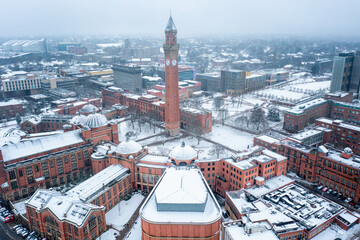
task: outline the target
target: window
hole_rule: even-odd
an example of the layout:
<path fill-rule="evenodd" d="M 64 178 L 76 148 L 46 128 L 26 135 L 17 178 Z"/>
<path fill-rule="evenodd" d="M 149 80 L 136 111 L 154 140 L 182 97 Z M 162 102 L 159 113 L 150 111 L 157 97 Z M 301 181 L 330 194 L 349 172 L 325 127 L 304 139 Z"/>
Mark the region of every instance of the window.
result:
<path fill-rule="evenodd" d="M 16 189 L 18 186 L 16 181 L 12 181 L 14 182 L 10 182 L 12 183 L 10 184 L 12 189 Z"/>
<path fill-rule="evenodd" d="M 16 178 L 15 171 L 13 170 L 8 172 L 9 174 L 9 179 L 11 180 Z"/>
<path fill-rule="evenodd" d="M 17 172 L 19 173 L 19 177 L 22 177 L 23 175 L 23 171 L 21 169 Z"/>
<path fill-rule="evenodd" d="M 50 161 L 50 168 L 53 168 L 54 166 L 54 162 L 52 161 Z"/>
<path fill-rule="evenodd" d="M 89 220 L 89 224 L 88 222 L 89 227 L 89 231 L 90 231 L 96 227 L 96 216 L 94 215 L 92 215 Z M 86 228 L 85 226 L 84 231 Z M 85 232 L 84 233 L 85 235 Z"/>

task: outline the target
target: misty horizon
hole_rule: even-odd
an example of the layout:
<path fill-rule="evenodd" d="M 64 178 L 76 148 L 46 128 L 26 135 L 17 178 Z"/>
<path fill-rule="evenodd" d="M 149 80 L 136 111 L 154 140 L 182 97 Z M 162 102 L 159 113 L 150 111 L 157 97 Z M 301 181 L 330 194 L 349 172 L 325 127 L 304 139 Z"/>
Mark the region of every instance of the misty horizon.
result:
<path fill-rule="evenodd" d="M 285 0 L 270 1 L 260 0 L 249 2 L 241 2 L 233 0 L 225 1 L 203 0 L 192 2 L 188 0 L 182 1 L 163 1 L 159 0 L 151 1 L 137 0 L 129 2 L 119 2 L 112 0 L 104 2 L 79 0 L 75 2 L 67 1 L 55 2 L 42 0 L 34 1 L 17 0 L 12 2 L 3 3 L 0 18 L 0 24 L 2 31 L 1 37 L 68 36 L 135 36 L 161 38 L 171 11 L 180 38 L 213 36 L 219 38 L 229 36 L 240 37 L 282 37 L 286 36 L 295 37 L 307 37 L 345 39 L 360 39 L 360 33 L 358 29 L 360 21 L 360 15 L 356 12 L 360 7 L 360 2 L 352 0 L 345 2 L 319 0 L 315 2 L 308 0 L 291 3 Z"/>

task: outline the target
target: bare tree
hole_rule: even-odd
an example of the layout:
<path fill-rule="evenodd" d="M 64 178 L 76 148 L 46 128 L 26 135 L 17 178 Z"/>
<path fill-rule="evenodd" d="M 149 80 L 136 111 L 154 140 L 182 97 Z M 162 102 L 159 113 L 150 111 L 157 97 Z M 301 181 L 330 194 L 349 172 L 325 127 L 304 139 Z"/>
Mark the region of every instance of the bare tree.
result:
<path fill-rule="evenodd" d="M 239 116 L 239 117 L 235 119 L 235 124 L 241 127 L 243 127 L 246 123 L 246 127 L 249 127 L 249 119 L 247 115 L 245 114 L 241 116 Z"/>
<path fill-rule="evenodd" d="M 219 117 L 222 123 L 223 126 L 225 122 L 225 121 L 229 115 L 228 109 L 225 106 L 221 107 L 218 111 L 218 119 Z"/>
<path fill-rule="evenodd" d="M 210 150 L 209 149 L 209 153 L 212 155 L 215 155 L 215 153 L 218 159 L 220 155 L 220 154 L 224 154 L 225 153 L 225 149 L 222 145 L 214 144 Z"/>
<path fill-rule="evenodd" d="M 256 131 L 257 129 L 258 131 L 261 124 L 264 128 L 267 124 L 267 120 L 266 119 L 265 112 L 262 108 L 257 105 L 255 105 L 254 108 L 251 113 L 250 116 L 249 120 L 252 125 L 256 126 Z"/>
<path fill-rule="evenodd" d="M 201 125 L 198 123 L 195 124 L 190 127 L 190 134 L 197 139 L 198 143 L 198 145 L 199 145 L 202 135 L 203 134 Z"/>
<path fill-rule="evenodd" d="M 215 97 L 213 100 L 213 106 L 217 112 L 224 104 L 224 100 L 223 98 L 218 96 L 219 97 Z"/>

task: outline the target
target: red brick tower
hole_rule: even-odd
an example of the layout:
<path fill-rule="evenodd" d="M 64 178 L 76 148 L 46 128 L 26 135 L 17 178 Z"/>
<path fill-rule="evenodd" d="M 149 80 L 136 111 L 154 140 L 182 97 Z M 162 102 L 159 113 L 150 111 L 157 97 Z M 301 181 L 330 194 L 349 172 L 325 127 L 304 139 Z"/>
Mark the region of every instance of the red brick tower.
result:
<path fill-rule="evenodd" d="M 170 16 L 165 30 L 166 40 L 165 44 L 163 45 L 165 56 L 165 128 L 167 133 L 171 136 L 176 135 L 180 133 L 180 119 L 179 98 L 178 75 L 178 56 L 179 46 L 177 43 L 177 31 L 171 16 Z"/>

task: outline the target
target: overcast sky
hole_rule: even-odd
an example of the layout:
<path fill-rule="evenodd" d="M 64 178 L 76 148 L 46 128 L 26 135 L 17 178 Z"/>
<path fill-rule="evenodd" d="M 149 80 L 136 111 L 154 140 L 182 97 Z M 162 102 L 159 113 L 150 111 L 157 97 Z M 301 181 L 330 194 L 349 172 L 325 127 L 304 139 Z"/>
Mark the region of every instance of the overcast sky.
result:
<path fill-rule="evenodd" d="M 115 35 L 127 36 L 132 35 L 157 36 L 161 38 L 171 9 L 171 11 L 179 36 L 194 37 L 209 35 L 229 35 L 240 36 L 264 34 L 308 36 L 329 37 L 351 37 L 360 38 L 360 0 L 209 0 L 0 0 L 0 37 L 44 36 L 65 35 Z"/>

